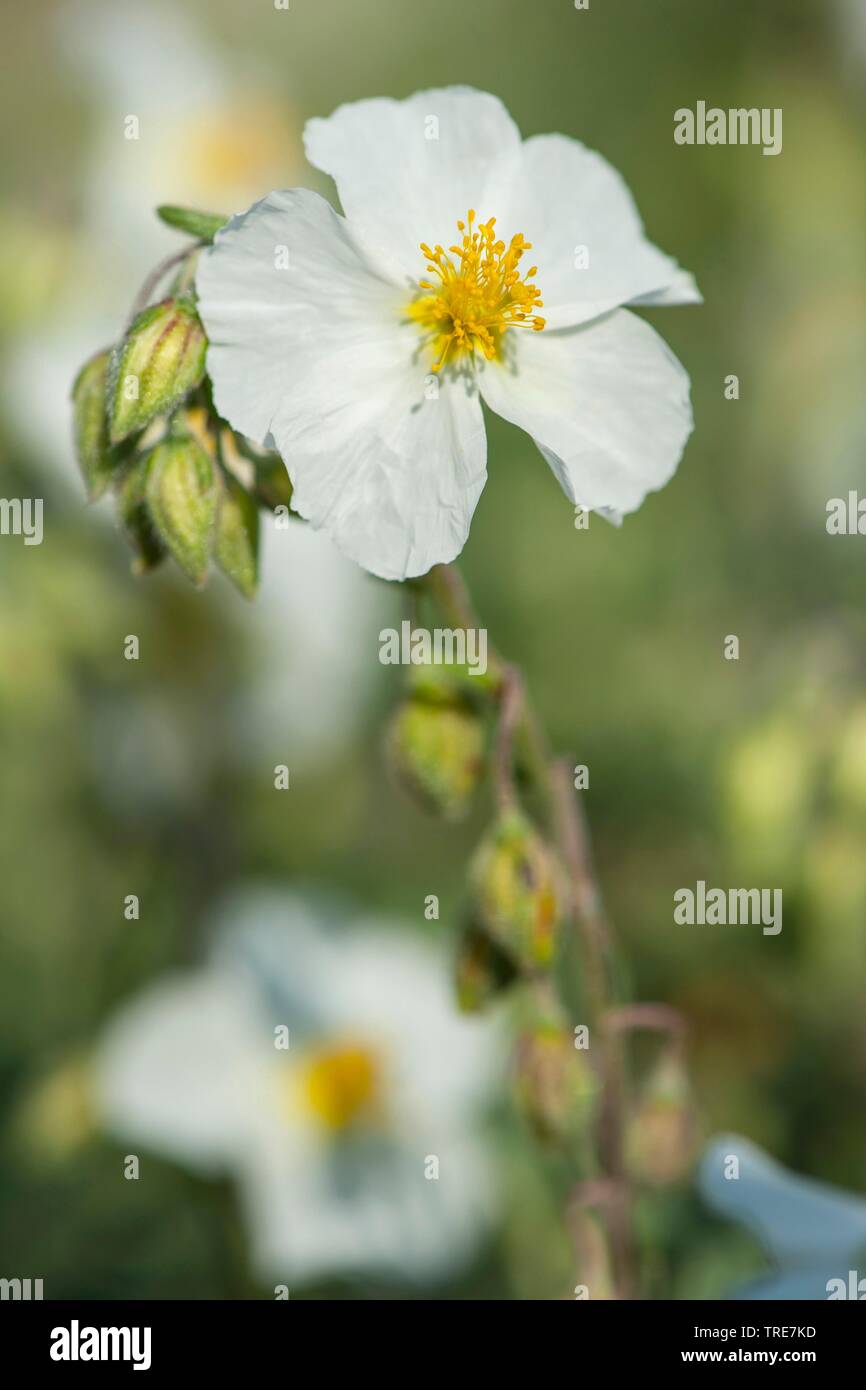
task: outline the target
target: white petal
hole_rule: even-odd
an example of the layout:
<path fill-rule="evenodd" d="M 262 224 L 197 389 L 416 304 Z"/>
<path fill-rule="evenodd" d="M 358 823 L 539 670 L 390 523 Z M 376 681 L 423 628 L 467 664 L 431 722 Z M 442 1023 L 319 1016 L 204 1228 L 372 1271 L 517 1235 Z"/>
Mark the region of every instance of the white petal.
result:
<path fill-rule="evenodd" d="M 311 119 L 305 129 L 305 144 L 308 160 L 335 179 L 345 215 L 400 260 L 405 272 L 416 278 L 425 270 L 418 243 L 449 245 L 456 241 L 456 219 L 464 219 L 469 208 L 482 212 L 486 206 L 486 186 L 495 159 L 518 150 L 520 135 L 505 107 L 496 97 L 465 86 L 419 92 L 403 102 L 382 98 L 342 105 L 328 119 Z"/>
<path fill-rule="evenodd" d="M 462 1015 L 454 1007 L 452 975 L 441 954 L 413 935 L 408 926 L 386 934 L 377 924 L 360 921 L 355 932 L 339 944 L 340 965 L 331 982 L 334 1009 L 343 1013 L 343 1026 L 375 1040 L 388 1064 L 390 1106 L 396 1111 L 401 1132 L 411 1133 L 433 1127 L 440 1135 L 448 1129 L 459 1134 L 477 1120 L 479 1110 L 501 1082 L 508 1049 L 496 1020 Z"/>
<path fill-rule="evenodd" d="M 435 563 L 451 561 L 462 549 L 486 475 L 486 442 L 480 403 L 464 381 L 436 381 L 419 351 L 418 330 L 404 320 L 408 294 L 386 260 L 365 248 L 352 229 L 317 194 L 296 190 L 274 194 L 228 225 L 198 271 L 200 306 L 210 342 L 208 357 L 218 409 L 238 429 L 281 450 L 294 486 L 293 507 L 316 527 L 324 527 L 346 554 L 382 578 L 399 579 L 424 573 Z M 275 249 L 287 246 L 289 270 L 275 269 Z"/>
<path fill-rule="evenodd" d="M 542 293 L 542 313 L 551 329 L 577 325 L 630 302 L 689 303 L 701 300 L 692 277 L 647 240 L 636 204 L 622 176 L 600 155 L 567 136 L 553 134 L 534 137 L 523 143 L 517 156 L 503 157 L 491 179 L 489 195 L 494 206 L 483 208 L 484 215 L 496 215 L 498 233 L 506 241 L 518 231 L 533 245 L 520 266 L 538 265 L 535 281 Z"/>
<path fill-rule="evenodd" d="M 265 441 L 276 409 L 285 398 L 296 395 L 298 371 L 311 350 L 325 355 L 346 338 L 357 344 L 376 331 L 375 324 L 398 317 L 407 297 L 398 272 L 378 253 L 371 253 L 326 201 L 306 189 L 273 192 L 245 212 L 234 216 L 217 235 L 214 245 L 203 252 L 197 274 L 199 309 L 209 337 L 208 364 L 220 413 L 236 428 L 261 444 Z"/>
<path fill-rule="evenodd" d="M 267 1084 L 266 1064 L 273 1062 L 273 1040 L 262 1033 L 255 998 L 243 981 L 213 970 L 200 974 L 170 978 L 123 1007 L 103 1035 L 95 1058 L 95 1089 L 99 1110 L 108 1129 L 124 1142 L 135 1140 L 208 1173 L 223 1170 L 236 1161 L 237 1154 L 271 1108 L 263 1089 Z"/>
<path fill-rule="evenodd" d="M 303 1283 L 332 1274 L 355 1275 L 368 1272 L 420 1279 L 439 1278 L 466 1261 L 494 1217 L 498 1203 L 490 1164 L 482 1148 L 472 1140 L 445 1135 L 429 1134 L 427 1144 L 415 1148 L 361 1141 L 307 1155 L 303 1161 L 274 1135 L 274 1141 L 247 1154 L 241 1180 L 243 1201 L 250 1232 L 254 1261 L 262 1279 Z M 439 1160 L 439 1180 L 425 1178 L 425 1159 L 434 1154 Z"/>
<path fill-rule="evenodd" d="M 530 433 L 573 504 L 625 514 L 636 509 L 649 491 L 659 489 L 673 474 L 693 425 L 686 371 L 654 330 L 637 316 L 620 310 L 583 328 L 558 332 L 511 332 L 505 342 L 514 340 L 511 364 L 488 363 L 480 377 L 482 395 L 492 410 Z"/>
<path fill-rule="evenodd" d="M 346 554 L 380 578 L 399 580 L 425 573 L 435 564 L 453 561 L 465 544 L 474 510 L 486 479 L 486 440 L 480 402 L 474 388 L 462 380 L 436 380 L 417 356 L 417 334 L 396 321 L 368 340 L 346 338 L 325 354 L 310 344 L 306 363 L 299 360 L 292 395 L 283 402 L 271 425 L 272 436 L 287 465 L 294 487 L 292 506 L 316 527 L 323 527 Z"/>

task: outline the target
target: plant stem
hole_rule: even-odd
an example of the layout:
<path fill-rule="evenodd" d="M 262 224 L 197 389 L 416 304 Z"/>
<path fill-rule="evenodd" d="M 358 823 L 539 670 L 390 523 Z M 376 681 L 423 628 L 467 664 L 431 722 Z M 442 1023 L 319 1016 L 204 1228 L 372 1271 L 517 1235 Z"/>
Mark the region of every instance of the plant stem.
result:
<path fill-rule="evenodd" d="M 204 245 L 204 241 L 196 241 L 182 250 L 167 257 L 159 263 L 148 276 L 142 285 L 132 305 L 127 326 L 127 330 L 143 309 L 147 307 L 156 288 L 171 269 L 185 261 L 194 252 Z"/>
<path fill-rule="evenodd" d="M 596 1139 L 601 1171 L 597 1183 L 606 1196 L 600 1211 L 608 1230 L 618 1298 L 634 1298 L 636 1289 L 631 1193 L 622 1149 L 627 1103 L 621 1028 L 609 1026 L 609 1019 L 616 1018 L 610 968 L 611 930 L 604 916 L 599 888 L 593 871 L 588 832 L 580 800 L 575 798 L 570 768 L 565 760 L 551 758 L 542 724 L 531 705 L 520 672 L 493 649 L 490 659 L 494 674 L 499 677 L 500 718 L 494 767 L 499 808 L 513 803 L 512 754 L 515 743 L 520 743 L 526 767 L 545 799 L 556 833 L 560 854 L 568 876 L 571 913 L 579 933 L 586 1005 L 589 1014 L 590 1036 L 599 1040 L 602 1098 Z M 426 587 L 450 623 L 461 629 L 481 627 L 463 578 L 453 564 L 433 567 L 426 579 Z"/>

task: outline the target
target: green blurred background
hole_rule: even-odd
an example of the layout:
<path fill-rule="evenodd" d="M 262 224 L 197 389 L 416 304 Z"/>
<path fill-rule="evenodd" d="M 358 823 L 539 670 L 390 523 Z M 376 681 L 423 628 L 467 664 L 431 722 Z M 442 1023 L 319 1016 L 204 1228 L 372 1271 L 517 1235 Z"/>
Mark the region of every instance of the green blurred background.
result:
<path fill-rule="evenodd" d="M 196 959 L 209 907 L 227 885 L 250 876 L 327 886 L 424 926 L 423 896 L 440 893 L 442 949 L 448 949 L 464 891 L 465 863 L 490 814 L 486 803 L 469 824 L 444 829 L 413 807 L 387 777 L 379 734 L 400 678 L 377 663 L 377 630 L 403 615 L 403 597 L 301 537 L 293 557 L 265 551 L 265 593 L 251 609 L 220 579 L 197 595 L 170 569 L 136 582 L 107 504 L 87 509 L 69 445 L 68 387 L 79 362 L 118 334 L 140 279 L 177 241 L 148 211 L 161 200 L 231 211 L 276 186 L 326 185 L 302 160 L 302 122 L 352 99 L 463 81 L 499 94 L 526 135 L 558 129 L 601 151 L 627 178 L 652 239 L 697 275 L 705 306 L 649 314 L 692 376 L 696 429 L 676 478 L 617 531 L 595 517 L 584 532 L 530 441 L 498 420 L 489 421 L 490 477 L 461 563 L 495 644 L 523 667 L 554 742 L 591 768 L 586 799 L 607 906 L 622 939 L 633 997 L 675 1003 L 689 1018 L 694 1082 L 704 1131 L 740 1130 L 799 1171 L 866 1192 L 866 948 L 866 664 L 862 540 L 825 534 L 825 502 L 862 484 L 866 454 L 866 30 L 861 5 L 814 0 L 593 0 L 583 13 L 568 0 L 441 0 L 433 7 L 396 0 L 291 0 L 291 7 L 209 0 L 166 6 L 140 3 L 3 5 L 0 38 L 9 66 L 1 93 L 0 325 L 3 331 L 2 495 L 45 497 L 45 544 L 0 538 L 0 1094 L 5 1120 L 0 1157 L 0 1272 L 42 1275 L 51 1297 L 255 1297 L 230 1187 L 201 1183 L 163 1162 L 148 1183 L 118 1183 L 118 1148 L 88 1134 L 75 1099 L 74 1071 L 116 1003 L 169 966 Z M 508 1217 L 474 1268 L 439 1296 L 545 1297 L 561 1287 L 561 1239 L 537 1158 L 507 1116 L 496 1135 L 509 1184 Z M 749 1244 L 710 1218 L 686 1187 L 656 1197 L 645 1213 L 654 1297 L 712 1297 L 761 1261 Z M 701 877 L 711 884 L 783 887 L 784 932 L 673 926 L 672 893 Z M 673 110 L 697 103 L 784 109 L 784 151 L 675 146 Z M 135 891 L 145 905 L 140 923 L 123 921 L 123 896 Z M 292 793 L 273 792 L 276 762 L 292 766 Z M 126 113 L 141 114 L 140 144 L 122 139 Z M 125 634 L 139 635 L 143 659 L 123 660 Z M 723 639 L 738 634 L 740 661 L 723 660 Z M 740 400 L 724 399 L 726 374 L 740 376 Z M 351 1296 L 382 1296 L 369 1282 Z"/>

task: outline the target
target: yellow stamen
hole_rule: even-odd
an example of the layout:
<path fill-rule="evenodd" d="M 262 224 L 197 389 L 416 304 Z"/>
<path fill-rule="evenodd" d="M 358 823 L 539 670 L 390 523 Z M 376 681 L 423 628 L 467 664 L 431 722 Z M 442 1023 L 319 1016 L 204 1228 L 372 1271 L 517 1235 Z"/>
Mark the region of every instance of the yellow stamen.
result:
<path fill-rule="evenodd" d="M 500 356 L 503 336 L 510 327 L 521 327 L 541 331 L 546 323 L 535 311 L 543 306 L 538 286 L 529 283 L 537 272 L 535 265 L 522 276 L 518 268 L 522 256 L 533 246 L 518 232 L 507 245 L 495 236 L 495 218 L 475 225 L 475 210 L 469 209 L 466 222 L 457 221 L 462 241 L 447 248 L 419 244 L 427 263 L 426 269 L 439 281 L 419 280 L 419 293 L 409 306 L 409 317 L 421 327 L 434 353 L 433 372 L 439 372 L 447 360 L 479 354 L 490 361 Z"/>
<path fill-rule="evenodd" d="M 374 1111 L 380 1088 L 380 1075 L 376 1058 L 369 1050 L 356 1044 L 334 1044 L 317 1049 L 306 1063 L 302 1080 L 303 1095 L 308 1107 L 327 1129 L 334 1132 L 346 1130 L 365 1116 Z"/>

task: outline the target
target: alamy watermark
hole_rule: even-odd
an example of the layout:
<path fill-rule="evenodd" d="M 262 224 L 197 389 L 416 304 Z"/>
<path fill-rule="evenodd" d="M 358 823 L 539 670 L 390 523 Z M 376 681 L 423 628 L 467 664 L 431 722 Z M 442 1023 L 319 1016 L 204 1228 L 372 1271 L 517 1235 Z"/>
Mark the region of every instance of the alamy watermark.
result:
<path fill-rule="evenodd" d="M 0 535 L 6 536 L 10 535 L 23 536 L 25 545 L 40 545 L 43 539 L 43 498 L 0 498 Z"/>
<path fill-rule="evenodd" d="M 41 1301 L 43 1297 L 43 1279 L 19 1278 L 0 1278 L 0 1300 L 25 1301 Z"/>
<path fill-rule="evenodd" d="M 151 1345 L 152 1331 L 150 1327 L 112 1327 L 80 1326 L 78 1319 L 73 1319 L 69 1327 L 57 1326 L 51 1330 L 50 1358 L 55 1361 L 132 1361 L 134 1371 L 150 1369 L 151 1364 Z"/>
<path fill-rule="evenodd" d="M 487 670 L 487 632 L 485 628 L 436 629 L 413 628 L 410 620 L 403 620 L 399 631 L 393 628 L 382 629 L 379 634 L 379 661 L 383 664 L 408 665 L 455 665 L 467 667 L 470 675 L 484 675 Z"/>
<path fill-rule="evenodd" d="M 827 516 L 825 525 L 827 533 L 831 535 L 866 535 L 866 497 L 861 499 L 856 490 L 849 490 L 846 498 L 830 498 L 826 505 Z"/>
<path fill-rule="evenodd" d="M 764 935 L 776 935 L 782 931 L 782 889 L 707 888 L 705 881 L 698 880 L 695 889 L 681 888 L 674 892 L 674 920 L 677 924 L 700 925 L 762 925 Z"/>
<path fill-rule="evenodd" d="M 694 111 L 689 108 L 680 108 L 674 112 L 674 142 L 680 145 L 762 145 L 764 156 L 775 156 L 782 152 L 782 108 L 708 108 L 706 102 L 698 101 Z"/>

